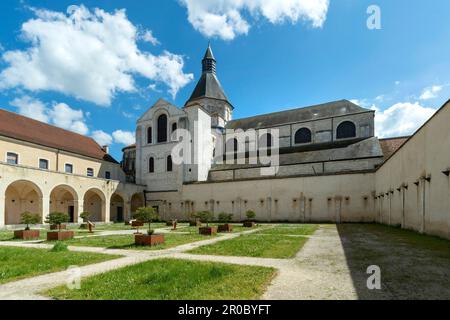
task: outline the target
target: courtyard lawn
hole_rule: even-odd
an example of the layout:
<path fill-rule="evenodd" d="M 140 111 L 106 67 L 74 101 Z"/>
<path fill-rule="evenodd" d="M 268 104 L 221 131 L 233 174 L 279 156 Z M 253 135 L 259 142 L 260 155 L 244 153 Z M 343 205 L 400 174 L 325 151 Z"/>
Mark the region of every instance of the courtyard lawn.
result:
<path fill-rule="evenodd" d="M 56 299 L 89 300 L 179 300 L 244 299 L 248 300 L 257 299 L 264 293 L 266 287 L 275 274 L 275 270 L 271 268 L 235 265 L 228 264 L 171 259 L 158 259 L 116 270 L 82 280 L 81 290 L 69 290 L 65 285 L 46 292 L 45 294 Z"/>
<path fill-rule="evenodd" d="M 65 252 L 51 252 L 45 249 L 20 248 L 10 247 L 0 247 L 0 284 L 11 281 L 13 281 L 28 277 L 36 276 L 41 274 L 55 272 L 63 270 L 73 265 L 80 266 L 104 261 L 120 257 L 118 256 L 90 253 L 74 252 L 67 251 Z"/>
<path fill-rule="evenodd" d="M 207 239 L 211 237 L 194 234 L 165 234 L 165 243 L 161 245 L 151 247 L 149 246 L 134 246 L 134 237 L 133 233 L 128 235 L 95 236 L 73 239 L 64 241 L 64 243 L 70 246 L 101 247 L 111 249 L 124 249 L 147 250 L 161 250 L 166 249 L 188 243 Z"/>
<path fill-rule="evenodd" d="M 306 242 L 308 238 L 299 236 L 294 237 L 287 235 L 280 235 L 276 234 L 272 235 L 266 234 L 245 234 L 233 239 L 223 241 L 210 245 L 200 247 L 190 251 L 189 253 L 211 255 L 234 256 L 263 257 L 264 258 L 293 258 Z"/>
<path fill-rule="evenodd" d="M 266 228 L 260 231 L 258 231 L 258 234 L 262 234 L 283 235 L 311 235 L 317 230 L 318 226 L 319 225 L 311 224 L 289 224 L 287 225 L 277 225 L 276 227 L 270 228 Z"/>
<path fill-rule="evenodd" d="M 177 230 L 172 231 L 170 231 L 174 233 L 181 232 L 198 233 L 199 231 L 199 227 L 192 226 L 192 227 L 187 224 L 182 224 L 184 225 L 179 225 L 177 226 Z M 238 232 L 253 230 L 258 228 L 261 226 L 257 226 L 253 229 L 249 228 L 243 228 L 242 223 L 238 224 L 234 224 L 233 222 L 233 231 L 230 233 L 240 233 Z M 209 226 L 217 226 L 220 224 L 218 223 L 210 223 Z M 203 224 L 204 227 L 207 224 Z"/>

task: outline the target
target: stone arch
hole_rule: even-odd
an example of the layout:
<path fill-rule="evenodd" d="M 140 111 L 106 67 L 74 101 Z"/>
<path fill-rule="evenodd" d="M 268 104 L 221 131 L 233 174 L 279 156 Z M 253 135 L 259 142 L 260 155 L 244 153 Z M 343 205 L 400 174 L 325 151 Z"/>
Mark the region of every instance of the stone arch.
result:
<path fill-rule="evenodd" d="M 43 221 L 43 204 L 42 200 L 43 196 L 42 190 L 35 183 L 28 180 L 18 180 L 9 184 L 5 191 L 5 225 L 9 225 L 20 224 L 22 213 L 27 211 L 33 213 L 39 214 Z"/>
<path fill-rule="evenodd" d="M 126 218 L 125 206 L 126 202 L 124 197 L 120 194 L 116 192 L 111 196 L 110 203 L 110 220 L 113 222 L 124 222 Z"/>
<path fill-rule="evenodd" d="M 82 212 L 78 212 L 78 195 L 76 191 L 69 185 L 62 184 L 56 186 L 51 190 L 50 195 L 49 204 L 50 212 L 60 212 L 69 214 L 71 224 L 78 221 L 78 215 Z"/>
<path fill-rule="evenodd" d="M 106 221 L 106 197 L 104 193 L 100 189 L 96 188 L 89 188 L 85 193 L 83 197 L 83 211 L 91 213 L 90 220 L 94 222 L 102 222 Z"/>
<path fill-rule="evenodd" d="M 142 193 L 136 193 L 131 196 L 130 204 L 131 206 L 131 217 L 132 217 L 138 208 L 146 206 L 145 205 L 144 201 L 145 203 L 144 197 Z"/>

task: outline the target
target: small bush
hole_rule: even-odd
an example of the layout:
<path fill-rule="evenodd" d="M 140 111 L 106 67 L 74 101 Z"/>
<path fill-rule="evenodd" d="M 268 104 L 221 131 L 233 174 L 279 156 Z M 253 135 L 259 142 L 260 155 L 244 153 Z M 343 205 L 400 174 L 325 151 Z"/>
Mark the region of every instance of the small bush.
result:
<path fill-rule="evenodd" d="M 256 215 L 256 213 L 254 211 L 250 210 L 249 209 L 246 213 L 246 216 L 249 221 L 251 221 L 255 219 Z"/>
<path fill-rule="evenodd" d="M 54 244 L 53 248 L 49 251 L 54 252 L 63 252 L 68 251 L 68 245 L 60 241 L 58 241 Z"/>
<path fill-rule="evenodd" d="M 201 211 L 203 212 L 198 212 L 197 215 L 202 223 L 206 223 L 207 227 L 209 223 L 213 218 L 213 214 L 209 211 Z"/>
<path fill-rule="evenodd" d="M 233 215 L 234 214 L 229 214 L 224 212 L 220 212 L 222 213 L 219 213 L 218 218 L 219 222 L 224 223 L 226 223 L 231 222 Z"/>
<path fill-rule="evenodd" d="M 38 214 L 34 214 L 29 212 L 25 212 L 21 214 L 21 223 L 26 225 L 25 231 L 26 230 L 30 230 L 30 225 L 34 225 L 38 224 L 41 220 L 41 216 Z"/>

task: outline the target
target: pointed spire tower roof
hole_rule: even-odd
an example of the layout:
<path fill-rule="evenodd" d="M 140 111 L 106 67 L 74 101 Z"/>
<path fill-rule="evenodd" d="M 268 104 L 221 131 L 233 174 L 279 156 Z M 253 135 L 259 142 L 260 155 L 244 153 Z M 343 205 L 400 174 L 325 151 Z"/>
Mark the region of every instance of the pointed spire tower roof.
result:
<path fill-rule="evenodd" d="M 214 57 L 210 43 L 209 43 L 202 61 L 202 74 L 191 96 L 187 102 L 186 102 L 185 106 L 189 103 L 199 99 L 206 98 L 221 100 L 228 102 L 231 105 L 226 96 L 219 81 L 216 76 L 216 61 Z"/>

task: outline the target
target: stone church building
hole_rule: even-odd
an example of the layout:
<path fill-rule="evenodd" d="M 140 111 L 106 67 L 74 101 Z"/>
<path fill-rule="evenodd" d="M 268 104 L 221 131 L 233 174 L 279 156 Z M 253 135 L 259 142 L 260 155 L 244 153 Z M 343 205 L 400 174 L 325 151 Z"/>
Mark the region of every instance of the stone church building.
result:
<path fill-rule="evenodd" d="M 254 210 L 260 221 L 331 222 L 381 222 L 450 237 L 450 183 L 448 178 L 450 137 L 449 125 L 432 127 L 440 133 L 435 138 L 427 135 L 433 123 L 450 116 L 447 104 L 438 111 L 435 116 L 412 136 L 378 140 L 374 135 L 374 111 L 363 108 L 347 100 L 338 101 L 247 118 L 233 120 L 232 116 L 234 108 L 218 79 L 216 60 L 209 46 L 202 61 L 202 74 L 191 96 L 182 108 L 160 99 L 137 121 L 136 144 L 124 149 L 123 167 L 130 180 L 145 186 L 146 204 L 156 208 L 165 219 L 177 218 L 186 219 L 192 212 L 208 210 L 216 215 L 221 212 L 233 213 L 234 220 L 243 220 L 247 210 Z M 179 130 L 188 132 L 190 161 L 175 164 L 173 151 L 180 143 Z M 261 170 L 268 166 L 259 162 L 259 156 L 276 151 L 277 161 L 274 174 L 264 175 Z M 244 132 L 241 140 L 229 134 L 236 131 Z M 249 130 L 255 133 L 256 139 L 246 139 Z M 257 152 L 251 152 L 256 144 Z"/>
<path fill-rule="evenodd" d="M 187 219 L 192 212 L 209 210 L 216 216 L 222 212 L 232 213 L 235 221 L 244 220 L 247 209 L 255 211 L 257 220 L 277 222 L 375 222 L 393 225 L 450 238 L 450 111 L 448 102 L 412 136 L 383 139 L 375 137 L 374 118 L 375 112 L 344 100 L 240 119 L 233 119 L 234 106 L 218 80 L 216 60 L 209 46 L 202 61 L 202 74 L 190 98 L 180 107 L 160 99 L 137 120 L 136 143 L 123 149 L 123 158 L 121 165 L 109 155 L 107 146 L 99 146 L 94 140 L 0 109 L 0 160 L 0 227 L 20 224 L 20 213 L 26 211 L 40 213 L 43 217 L 53 210 L 68 212 L 72 222 L 80 222 L 79 214 L 83 211 L 92 211 L 96 221 L 108 222 L 130 220 L 137 207 L 145 205 L 155 207 L 163 219 Z"/>

